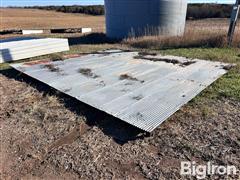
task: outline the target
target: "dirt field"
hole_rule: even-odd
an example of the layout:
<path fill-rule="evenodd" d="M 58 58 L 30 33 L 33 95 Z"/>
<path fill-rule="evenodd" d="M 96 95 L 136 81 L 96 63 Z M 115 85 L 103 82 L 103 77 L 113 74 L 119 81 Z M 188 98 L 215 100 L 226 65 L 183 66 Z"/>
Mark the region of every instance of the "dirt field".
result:
<path fill-rule="evenodd" d="M 0 9 L 1 22 L 0 26 L 0 30 L 13 29 L 41 29 L 60 28 L 89 27 L 94 28 L 95 31 L 103 31 L 105 27 L 104 22 L 105 21 L 104 16 L 94 16 L 79 14 L 70 14 L 58 12 L 41 10 L 27 9 Z"/>
<path fill-rule="evenodd" d="M 137 136 L 141 132 L 136 129 L 109 116 L 61 94 L 55 92 L 47 87 L 19 74 L 12 70 L 7 70 L 0 75 L 0 98 L 1 104 L 0 111 L 1 133 L 1 179 L 75 179 L 79 178 L 84 179 L 107 179 L 111 178 L 120 179 L 186 179 L 180 175 L 180 161 L 195 161 L 204 164 L 210 161 L 215 164 L 239 166 L 240 150 L 240 116 L 239 112 L 240 102 L 224 98 L 207 103 L 203 102 L 193 106 L 191 103 L 183 108 L 157 129 L 153 133 L 150 137 Z"/>

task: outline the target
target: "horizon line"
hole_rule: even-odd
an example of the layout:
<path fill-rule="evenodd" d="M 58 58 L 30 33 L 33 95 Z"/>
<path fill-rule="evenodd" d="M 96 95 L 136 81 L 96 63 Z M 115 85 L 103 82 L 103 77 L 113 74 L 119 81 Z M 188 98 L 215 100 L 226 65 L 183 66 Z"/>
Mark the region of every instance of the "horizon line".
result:
<path fill-rule="evenodd" d="M 86 4 L 74 4 L 70 5 L 60 4 L 62 5 L 58 4 L 60 5 L 56 4 L 50 4 L 48 5 L 21 5 L 23 6 L 19 5 L 14 5 L 0 6 L 0 8 L 16 8 L 31 7 L 37 7 L 35 6 L 40 7 L 55 6 L 104 6 L 104 4 L 88 4 L 90 5 Z M 211 3 L 205 2 L 201 2 L 203 3 L 197 2 L 188 2 L 188 4 L 213 4 L 226 5 L 230 5 L 234 3 L 225 3 L 209 2 Z"/>

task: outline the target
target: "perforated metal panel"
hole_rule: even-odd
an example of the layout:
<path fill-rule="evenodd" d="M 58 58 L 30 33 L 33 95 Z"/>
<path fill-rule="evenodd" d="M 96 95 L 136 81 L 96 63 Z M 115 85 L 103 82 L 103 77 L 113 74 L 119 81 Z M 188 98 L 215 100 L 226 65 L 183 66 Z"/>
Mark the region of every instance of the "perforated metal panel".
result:
<path fill-rule="evenodd" d="M 52 62 L 43 62 L 14 64 L 11 66 L 18 70 L 51 86 L 56 89 L 92 106 L 108 113 L 126 122 L 146 131 L 151 132 L 175 112 L 218 78 L 227 72 L 223 68 L 226 64 L 195 59 L 191 60 L 181 57 L 140 55 L 136 52 L 123 52 L 120 50 L 112 50 L 70 59 L 64 61 Z"/>

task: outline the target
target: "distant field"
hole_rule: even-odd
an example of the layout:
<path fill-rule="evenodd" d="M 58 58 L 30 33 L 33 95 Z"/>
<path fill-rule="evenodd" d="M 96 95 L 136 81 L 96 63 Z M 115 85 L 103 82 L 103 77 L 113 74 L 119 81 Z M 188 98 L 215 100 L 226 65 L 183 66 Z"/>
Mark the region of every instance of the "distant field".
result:
<path fill-rule="evenodd" d="M 105 28 L 105 20 L 104 16 L 94 16 L 82 14 L 74 14 L 57 12 L 51 11 L 32 9 L 11 9 L 5 8 L 7 9 L 0 9 L 0 14 L 2 18 L 0 26 L 0 30 L 13 29 L 36 29 L 43 28 L 47 29 L 52 28 L 60 28 L 67 27 L 71 28 L 76 27 L 91 27 L 102 32 Z M 227 30 L 229 23 L 229 19 L 206 19 L 202 20 L 187 21 L 187 27 L 190 28 L 200 29 L 221 30 Z M 240 28 L 240 26 L 237 27 Z"/>
<path fill-rule="evenodd" d="M 229 26 L 229 22 L 230 20 L 226 18 L 216 18 L 212 19 L 208 19 L 196 20 L 191 20 L 187 21 L 187 28 L 189 28 L 197 30 L 209 30 L 228 31 Z M 238 24 L 237 29 L 240 30 L 240 26 Z"/>
<path fill-rule="evenodd" d="M 1 22 L 0 26 L 0 30 L 13 29 L 41 29 L 60 28 L 89 27 L 94 28 L 95 31 L 105 31 L 105 20 L 104 16 L 94 16 L 82 14 L 74 14 L 57 12 L 51 11 L 32 9 L 1 9 L 0 7 Z M 229 24 L 229 19 L 205 19 L 201 20 L 195 20 L 187 22 L 187 29 L 204 30 L 221 30 L 227 31 Z M 238 30 L 240 30 L 240 25 L 238 25 Z"/>
<path fill-rule="evenodd" d="M 70 14 L 51 11 L 31 9 L 0 9 L 1 22 L 0 26 L 0 30 L 13 29 L 40 29 L 59 28 L 63 28 L 70 27 L 68 28 L 81 27 L 90 27 L 95 29 L 95 31 L 103 31 L 105 27 L 105 21 L 104 16 L 95 16 L 80 14 Z"/>

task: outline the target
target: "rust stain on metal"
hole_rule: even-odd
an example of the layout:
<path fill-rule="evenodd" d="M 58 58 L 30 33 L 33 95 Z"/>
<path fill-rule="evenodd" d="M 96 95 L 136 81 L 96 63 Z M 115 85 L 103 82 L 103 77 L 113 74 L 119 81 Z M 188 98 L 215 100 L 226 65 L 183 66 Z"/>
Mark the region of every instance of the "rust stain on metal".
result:
<path fill-rule="evenodd" d="M 121 80 L 127 80 L 134 81 L 138 81 L 142 83 L 144 83 L 144 81 L 142 80 L 140 80 L 136 78 L 131 75 L 127 74 L 121 74 L 119 78 Z M 125 84 L 128 85 L 130 84 Z"/>
<path fill-rule="evenodd" d="M 142 95 L 137 95 L 139 96 L 134 96 L 131 98 L 138 101 L 144 98 Z"/>
<path fill-rule="evenodd" d="M 42 68 L 47 68 L 49 71 L 54 72 L 59 72 L 63 71 L 61 70 L 53 64 L 45 64 L 47 65 L 43 65 Z"/>
<path fill-rule="evenodd" d="M 190 61 L 180 62 L 179 60 L 171 58 L 160 58 L 154 57 L 157 55 L 155 54 L 139 53 L 139 55 L 134 57 L 136 59 L 142 59 L 151 61 L 155 62 L 160 61 L 158 62 L 163 62 L 170 63 L 174 65 L 178 65 L 182 67 L 185 67 L 190 65 L 196 63 L 196 61 Z"/>
<path fill-rule="evenodd" d="M 90 68 L 80 68 L 78 71 L 78 72 L 87 77 L 94 78 L 92 79 L 98 78 L 101 76 L 95 74 L 95 72 L 94 74 Z"/>
<path fill-rule="evenodd" d="M 48 59 L 44 59 L 42 60 L 35 61 L 27 62 L 23 63 L 23 65 L 32 66 L 32 65 L 43 64 L 47 64 L 51 61 Z"/>

